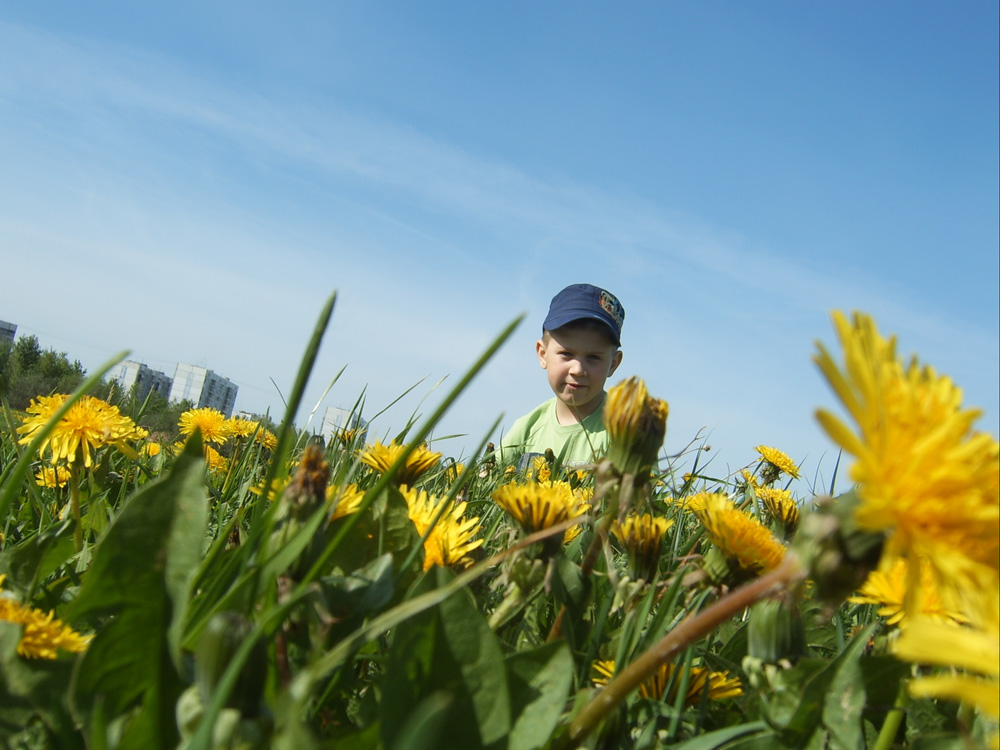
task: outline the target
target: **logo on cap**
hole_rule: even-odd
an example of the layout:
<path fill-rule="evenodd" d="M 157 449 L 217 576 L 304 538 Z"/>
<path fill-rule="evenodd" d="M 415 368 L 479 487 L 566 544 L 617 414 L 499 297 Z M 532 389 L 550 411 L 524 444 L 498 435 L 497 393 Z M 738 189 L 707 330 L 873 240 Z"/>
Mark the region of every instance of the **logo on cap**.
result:
<path fill-rule="evenodd" d="M 624 311 L 623 307 L 617 298 L 609 292 L 601 289 L 598 301 L 601 307 L 614 321 L 619 330 L 623 327 Z"/>

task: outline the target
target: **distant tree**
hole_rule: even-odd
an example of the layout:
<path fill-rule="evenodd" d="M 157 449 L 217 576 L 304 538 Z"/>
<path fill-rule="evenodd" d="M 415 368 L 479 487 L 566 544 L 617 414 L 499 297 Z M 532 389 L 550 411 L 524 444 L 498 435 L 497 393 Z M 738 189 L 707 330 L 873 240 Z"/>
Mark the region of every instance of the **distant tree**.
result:
<path fill-rule="evenodd" d="M 29 405 L 32 399 L 57 393 L 71 393 L 82 383 L 86 375 L 86 371 L 78 360 L 70 362 L 65 352 L 58 353 L 51 349 L 43 351 L 35 335 L 19 337 L 6 354 L 0 354 L 3 374 L 0 378 L 0 393 L 5 396 L 12 408 L 23 410 Z"/>

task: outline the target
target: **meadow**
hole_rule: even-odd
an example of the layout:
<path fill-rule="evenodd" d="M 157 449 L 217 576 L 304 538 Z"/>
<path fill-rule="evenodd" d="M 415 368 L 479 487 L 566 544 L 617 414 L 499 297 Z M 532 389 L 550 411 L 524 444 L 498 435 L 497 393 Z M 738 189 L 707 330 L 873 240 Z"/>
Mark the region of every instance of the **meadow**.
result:
<path fill-rule="evenodd" d="M 606 454 L 587 467 L 563 467 L 553 454 L 520 464 L 485 443 L 461 461 L 430 450 L 424 441 L 466 386 L 516 328 L 515 320 L 470 367 L 431 416 L 413 420 L 385 444 L 346 428 L 327 444 L 294 431 L 293 423 L 336 297 L 322 309 L 278 430 L 197 408 L 180 415 L 178 443 L 160 444 L 138 425 L 142 404 L 125 407 L 86 395 L 125 354 L 112 359 L 71 394 L 41 394 L 19 414 L 4 401 L 0 424 L 0 748 L 343 748 L 348 750 L 633 748 L 645 749 L 996 748 L 1000 668 L 1000 451 L 995 437 L 975 430 L 978 410 L 963 405 L 960 388 L 927 364 L 899 359 L 893 342 L 865 314 L 832 315 L 841 351 L 816 350 L 815 362 L 835 395 L 816 415 L 850 467 L 851 488 L 802 488 L 799 469 L 781 446 L 747 446 L 747 466 L 731 476 L 711 476 L 696 444 L 679 456 L 663 456 L 669 403 L 650 394 L 639 376 L 611 388 L 603 416 L 612 442 Z"/>

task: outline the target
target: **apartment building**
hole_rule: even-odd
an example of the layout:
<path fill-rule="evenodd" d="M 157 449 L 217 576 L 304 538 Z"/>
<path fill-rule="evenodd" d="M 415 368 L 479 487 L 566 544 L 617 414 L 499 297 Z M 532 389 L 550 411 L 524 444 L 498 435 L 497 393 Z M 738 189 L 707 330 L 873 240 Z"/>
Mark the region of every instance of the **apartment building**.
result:
<path fill-rule="evenodd" d="M 232 415 L 238 390 L 238 386 L 228 379 L 206 368 L 187 364 L 177 364 L 168 399 L 172 402 L 188 400 L 197 408 L 207 407 L 216 409 L 228 417 Z"/>

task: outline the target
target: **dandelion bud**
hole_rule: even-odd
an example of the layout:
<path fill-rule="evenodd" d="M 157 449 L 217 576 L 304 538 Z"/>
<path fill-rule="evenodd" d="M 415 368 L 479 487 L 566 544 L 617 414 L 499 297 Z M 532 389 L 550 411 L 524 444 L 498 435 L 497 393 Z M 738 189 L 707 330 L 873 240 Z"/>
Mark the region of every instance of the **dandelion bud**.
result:
<path fill-rule="evenodd" d="M 794 661 L 805 653 L 805 635 L 803 622 L 795 602 L 788 596 L 758 601 L 751 607 L 747 633 L 748 656 L 767 664 L 776 664 L 782 660 Z"/>
<path fill-rule="evenodd" d="M 619 473 L 635 475 L 638 484 L 645 484 L 664 440 L 669 407 L 666 402 L 650 396 L 643 381 L 633 376 L 609 390 L 604 409 L 604 421 L 610 440 L 608 457 Z"/>
<path fill-rule="evenodd" d="M 880 533 L 861 531 L 854 518 L 854 511 L 860 502 L 856 494 L 852 491 L 835 498 L 826 498 L 814 511 L 803 518 L 793 543 L 793 548 L 809 570 L 809 577 L 815 584 L 817 598 L 833 609 L 864 583 L 870 571 L 878 565 L 884 543 L 884 536 Z"/>
<path fill-rule="evenodd" d="M 630 571 L 633 577 L 649 582 L 656 575 L 664 535 L 674 521 L 646 513 L 639 516 L 628 516 L 620 521 L 614 521 L 611 526 L 611 532 L 627 551 Z"/>

